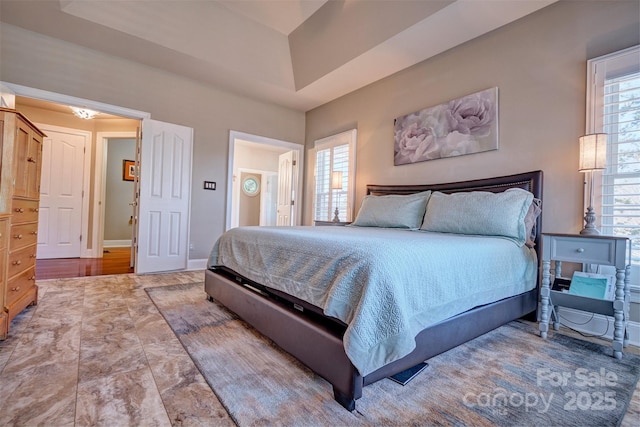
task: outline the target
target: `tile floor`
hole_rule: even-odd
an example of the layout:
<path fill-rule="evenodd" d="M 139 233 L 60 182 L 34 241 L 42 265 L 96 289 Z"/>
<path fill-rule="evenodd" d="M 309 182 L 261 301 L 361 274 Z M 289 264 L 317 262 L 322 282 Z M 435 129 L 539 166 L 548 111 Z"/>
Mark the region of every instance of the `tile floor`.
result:
<path fill-rule="evenodd" d="M 94 426 L 105 425 L 109 426 L 230 425 L 234 424 L 144 290 L 148 287 L 202 281 L 204 276 L 202 271 L 139 276 L 133 274 L 39 281 L 39 304 L 24 311 L 12 322 L 9 339 L 0 342 L 0 425 Z"/>
<path fill-rule="evenodd" d="M 38 281 L 39 291 L 39 305 L 28 308 L 12 322 L 9 339 L 0 342 L 0 426 L 42 425 L 51 426 L 140 426 L 235 425 L 147 295 L 143 288 L 203 281 L 203 271 L 136 276 L 132 274 Z M 640 425 L 640 387 L 638 385 L 622 425 Z"/>

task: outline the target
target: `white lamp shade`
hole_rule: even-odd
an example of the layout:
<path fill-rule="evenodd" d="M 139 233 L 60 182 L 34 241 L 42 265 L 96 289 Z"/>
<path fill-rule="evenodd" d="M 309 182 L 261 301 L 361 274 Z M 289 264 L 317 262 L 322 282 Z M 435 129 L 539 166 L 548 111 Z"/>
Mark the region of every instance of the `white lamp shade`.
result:
<path fill-rule="evenodd" d="M 343 172 L 341 171 L 333 171 L 332 174 L 331 185 L 331 189 L 334 189 L 341 190 L 342 188 Z"/>
<path fill-rule="evenodd" d="M 579 138 L 580 148 L 580 157 L 579 172 L 606 169 L 607 135 L 602 133 L 584 135 Z"/>

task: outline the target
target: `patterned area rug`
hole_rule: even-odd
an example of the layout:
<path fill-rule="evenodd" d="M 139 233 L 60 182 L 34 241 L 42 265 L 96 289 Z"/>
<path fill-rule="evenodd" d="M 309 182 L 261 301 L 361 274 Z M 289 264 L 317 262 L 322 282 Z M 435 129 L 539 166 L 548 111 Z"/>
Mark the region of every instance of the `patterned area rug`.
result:
<path fill-rule="evenodd" d="M 239 426 L 272 424 L 301 426 L 330 425 L 508 425 L 535 426 L 568 425 L 616 426 L 620 424 L 640 375 L 640 357 L 626 353 L 620 362 L 612 358 L 610 348 L 553 333 L 547 341 L 539 337 L 533 324 L 515 321 L 429 360 L 429 366 L 405 387 L 387 379 L 366 387 L 353 412 L 348 412 L 334 401 L 330 384 L 318 376 L 220 305 L 206 300 L 203 282 L 146 289 L 148 293 L 230 415 Z"/>

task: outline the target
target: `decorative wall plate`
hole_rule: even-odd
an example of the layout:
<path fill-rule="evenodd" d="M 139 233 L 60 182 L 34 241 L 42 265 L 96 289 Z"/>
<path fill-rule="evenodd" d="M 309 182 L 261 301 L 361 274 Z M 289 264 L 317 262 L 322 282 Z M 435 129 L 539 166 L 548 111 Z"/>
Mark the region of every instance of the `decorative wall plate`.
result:
<path fill-rule="evenodd" d="M 251 196 L 256 196 L 260 191 L 260 183 L 254 176 L 250 176 L 245 178 L 242 182 L 242 190 L 246 195 Z"/>

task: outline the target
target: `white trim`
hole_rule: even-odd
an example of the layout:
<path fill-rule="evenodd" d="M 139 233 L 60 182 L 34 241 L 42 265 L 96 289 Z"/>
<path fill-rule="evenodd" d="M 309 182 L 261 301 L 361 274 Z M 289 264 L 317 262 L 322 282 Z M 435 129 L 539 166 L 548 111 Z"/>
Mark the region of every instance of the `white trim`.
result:
<path fill-rule="evenodd" d="M 302 198 L 303 190 L 302 186 L 303 180 L 300 176 L 303 171 L 302 165 L 304 165 L 304 145 L 246 133 L 232 130 L 229 130 L 229 147 L 228 164 L 227 189 L 225 230 L 229 230 L 231 227 L 233 197 L 234 186 L 233 184 L 235 140 L 237 139 L 262 144 L 285 148 L 293 151 L 298 154 L 297 163 L 297 176 L 295 179 L 294 201 L 296 207 L 294 224 L 300 225 L 302 216 Z"/>
<path fill-rule="evenodd" d="M 81 231 L 82 241 L 80 247 L 80 258 L 91 258 L 95 257 L 94 251 L 88 247 L 89 237 L 89 209 L 90 189 L 91 167 L 92 151 L 93 141 L 92 139 L 93 133 L 89 131 L 40 123 L 33 123 L 46 134 L 47 130 L 84 137 L 85 141 L 85 150 L 83 156 L 83 183 L 82 187 L 83 195 L 82 199 L 81 224 Z"/>
<path fill-rule="evenodd" d="M 15 93 L 9 88 L 4 84 L 0 81 L 0 107 L 7 108 L 15 109 Z"/>
<path fill-rule="evenodd" d="M 608 329 L 606 334 L 601 338 L 612 340 L 614 328 L 614 318 L 606 316 L 572 309 L 560 306 L 559 311 L 561 316 L 560 321 L 562 323 L 561 328 L 565 325 L 586 334 L 593 335 L 601 335 Z M 629 344 L 640 348 L 640 323 L 629 321 L 627 328 L 629 335 Z"/>
<path fill-rule="evenodd" d="M 109 114 L 136 119 L 150 118 L 150 113 L 90 100 L 38 89 L 0 81 L 0 85 L 4 85 L 15 92 L 15 95 L 69 105 L 88 108 L 97 111 Z"/>
<path fill-rule="evenodd" d="M 103 248 L 122 247 L 131 247 L 132 242 L 130 241 L 132 240 L 105 240 L 103 246 Z"/>
<path fill-rule="evenodd" d="M 104 140 L 113 139 L 137 139 L 137 132 L 96 132 L 96 150 L 94 170 L 94 186 L 93 190 L 94 198 L 93 208 L 94 216 L 92 234 L 94 241 L 95 258 L 100 258 L 103 256 L 104 238 L 104 230 L 105 206 L 104 202 L 106 195 L 106 179 L 107 145 Z"/>
<path fill-rule="evenodd" d="M 193 259 L 188 260 L 186 271 L 200 270 L 205 270 L 207 265 L 208 259 L 204 258 L 206 259 Z"/>

